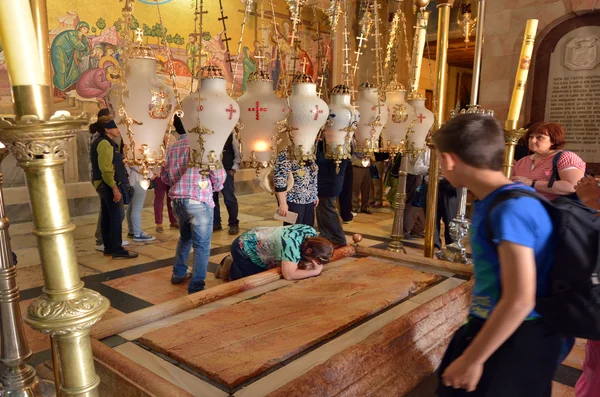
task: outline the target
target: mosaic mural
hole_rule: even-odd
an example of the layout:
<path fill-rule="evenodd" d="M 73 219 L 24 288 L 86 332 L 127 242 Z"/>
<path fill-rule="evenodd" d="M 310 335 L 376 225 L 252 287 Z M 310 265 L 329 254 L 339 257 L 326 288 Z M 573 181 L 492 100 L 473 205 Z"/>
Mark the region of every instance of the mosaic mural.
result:
<path fill-rule="evenodd" d="M 257 67 L 260 47 L 264 45 L 264 64 L 276 82 L 283 69 L 304 64 L 305 71 L 316 79 L 318 70 L 316 63 L 320 45 L 323 52 L 331 43 L 322 11 L 305 7 L 296 48 L 290 46 L 291 23 L 288 11 L 283 1 L 276 2 L 274 14 L 280 30 L 276 34 L 272 28 L 271 10 L 268 2 L 264 2 L 264 39 L 258 11 L 248 15 L 239 55 L 236 56 L 245 7 L 244 0 L 223 0 L 226 32 L 224 28 L 218 0 L 205 1 L 205 14 L 201 41 L 194 20 L 195 0 L 160 0 L 159 5 L 166 30 L 166 44 L 171 48 L 178 87 L 189 92 L 191 88 L 192 76 L 199 68 L 197 57 L 200 50 L 210 54 L 207 61 L 222 68 L 228 80 L 234 79 L 236 95 L 241 95 L 246 85 L 246 79 Z M 122 50 L 119 45 L 119 32 L 124 28 L 121 16 L 122 2 L 111 0 L 111 4 L 81 0 L 55 0 L 48 3 L 50 48 L 55 100 L 74 98 L 84 101 L 98 101 L 102 107 L 111 84 L 119 78 L 119 62 Z M 164 78 L 168 78 L 164 53 L 164 42 L 159 21 L 157 6 L 155 0 L 138 0 L 134 7 L 134 18 L 131 27 L 133 41 L 137 29 L 142 30 L 144 43 L 158 51 L 158 71 Z M 0 43 L 0 105 L 10 103 L 10 87 Z M 237 73 L 233 73 L 227 61 L 229 52 L 233 60 L 232 66 L 238 61 Z M 321 39 L 317 40 L 317 23 L 320 19 Z M 277 43 L 283 52 L 280 58 L 276 52 Z M 229 37 L 229 51 L 226 46 L 225 36 Z"/>

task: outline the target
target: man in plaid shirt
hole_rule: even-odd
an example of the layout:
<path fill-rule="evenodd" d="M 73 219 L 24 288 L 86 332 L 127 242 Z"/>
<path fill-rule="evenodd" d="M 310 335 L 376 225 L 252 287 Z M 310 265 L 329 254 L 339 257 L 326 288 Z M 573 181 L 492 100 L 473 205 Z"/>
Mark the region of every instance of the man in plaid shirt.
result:
<path fill-rule="evenodd" d="M 183 283 L 188 277 L 188 267 L 186 263 L 192 247 L 194 248 L 194 261 L 191 279 L 188 285 L 188 293 L 195 293 L 203 290 L 205 286 L 205 280 L 210 253 L 210 247 L 213 228 L 214 205 L 213 193 L 222 190 L 226 177 L 225 169 L 210 171 L 208 177 L 202 176 L 197 168 L 188 168 L 190 149 L 186 132 L 179 118 L 175 116 L 174 126 L 180 137 L 178 141 L 168 149 L 164 166 L 161 173 L 161 178 L 163 182 L 171 187 L 169 195 L 172 201 L 172 207 L 179 221 L 180 233 L 171 283 L 176 284 Z M 199 186 L 203 182 L 209 182 L 205 189 Z"/>

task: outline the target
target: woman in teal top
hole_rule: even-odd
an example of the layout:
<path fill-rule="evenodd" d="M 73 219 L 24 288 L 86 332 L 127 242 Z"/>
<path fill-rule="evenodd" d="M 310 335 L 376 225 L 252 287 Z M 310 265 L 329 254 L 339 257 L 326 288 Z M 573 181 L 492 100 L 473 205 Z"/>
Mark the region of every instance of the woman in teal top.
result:
<path fill-rule="evenodd" d="M 300 224 L 280 227 L 258 227 L 248 230 L 233 241 L 231 247 L 231 256 L 224 259 L 216 273 L 222 278 L 234 280 L 264 271 L 274 267 L 281 267 L 283 276 L 287 280 L 297 280 L 320 275 L 324 265 L 330 261 L 334 250 L 331 242 L 323 238 L 317 237 L 317 232 L 312 227 Z"/>

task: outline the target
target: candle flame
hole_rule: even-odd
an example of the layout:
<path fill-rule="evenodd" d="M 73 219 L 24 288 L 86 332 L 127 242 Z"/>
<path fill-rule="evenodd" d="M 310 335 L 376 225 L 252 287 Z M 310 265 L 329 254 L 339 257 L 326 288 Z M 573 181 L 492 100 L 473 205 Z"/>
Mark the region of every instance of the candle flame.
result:
<path fill-rule="evenodd" d="M 269 145 L 267 142 L 263 141 L 259 141 L 255 142 L 253 146 L 254 146 L 253 150 L 257 152 L 261 152 L 268 151 L 269 149 Z"/>

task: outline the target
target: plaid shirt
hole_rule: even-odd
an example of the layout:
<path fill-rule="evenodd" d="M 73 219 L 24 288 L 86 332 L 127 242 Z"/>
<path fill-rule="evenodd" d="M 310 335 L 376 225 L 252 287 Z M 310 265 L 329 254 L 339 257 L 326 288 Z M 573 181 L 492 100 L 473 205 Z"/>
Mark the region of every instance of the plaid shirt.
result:
<path fill-rule="evenodd" d="M 189 155 L 190 149 L 187 136 L 180 136 L 178 141 L 169 148 L 166 157 L 164 166 L 161 172 L 161 178 L 164 183 L 172 187 L 169 193 L 170 199 L 191 199 L 208 204 L 210 208 L 214 208 L 213 192 L 217 192 L 222 190 L 226 177 L 226 172 L 223 168 L 210 172 L 208 177 L 202 176 L 197 168 L 188 168 Z M 207 188 L 201 189 L 198 182 L 210 181 Z"/>

